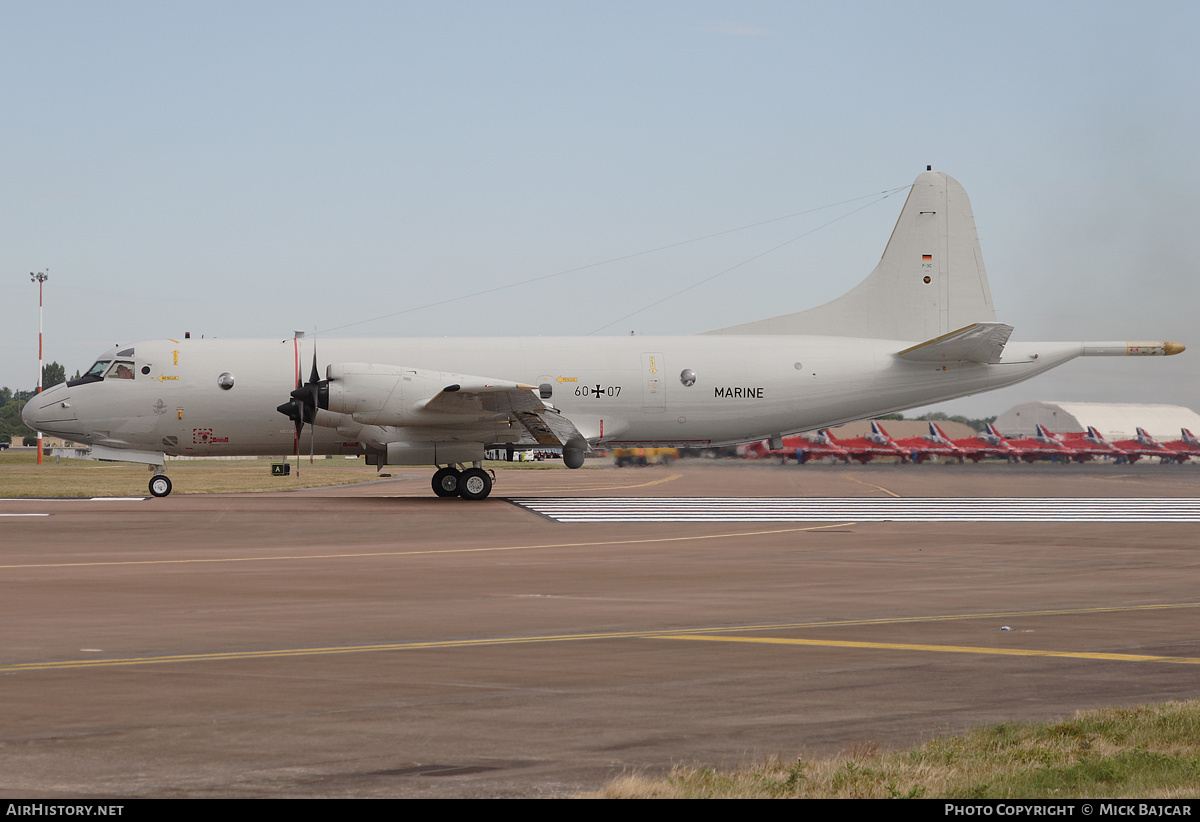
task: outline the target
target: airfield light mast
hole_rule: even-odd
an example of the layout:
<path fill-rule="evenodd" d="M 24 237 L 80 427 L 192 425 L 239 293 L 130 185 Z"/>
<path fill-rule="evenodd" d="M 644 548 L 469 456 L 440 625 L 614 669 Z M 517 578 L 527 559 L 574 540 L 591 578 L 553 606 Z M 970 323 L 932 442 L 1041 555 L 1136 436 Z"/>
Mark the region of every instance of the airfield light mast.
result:
<path fill-rule="evenodd" d="M 36 393 L 40 394 L 42 390 L 43 371 L 43 289 L 45 281 L 49 279 L 47 271 L 34 273 L 30 272 L 31 282 L 37 282 L 39 286 L 39 361 Z M 43 464 L 43 450 L 42 431 L 37 430 L 37 465 Z"/>

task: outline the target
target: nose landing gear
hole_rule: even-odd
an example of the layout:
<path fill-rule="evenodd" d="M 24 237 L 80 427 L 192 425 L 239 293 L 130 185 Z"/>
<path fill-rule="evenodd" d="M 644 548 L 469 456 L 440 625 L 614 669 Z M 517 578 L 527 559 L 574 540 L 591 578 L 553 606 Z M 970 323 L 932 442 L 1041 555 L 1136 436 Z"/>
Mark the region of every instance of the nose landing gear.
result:
<path fill-rule="evenodd" d="M 155 497 L 166 497 L 171 493 L 172 487 L 171 480 L 164 474 L 160 474 L 156 473 L 149 482 L 149 491 Z"/>

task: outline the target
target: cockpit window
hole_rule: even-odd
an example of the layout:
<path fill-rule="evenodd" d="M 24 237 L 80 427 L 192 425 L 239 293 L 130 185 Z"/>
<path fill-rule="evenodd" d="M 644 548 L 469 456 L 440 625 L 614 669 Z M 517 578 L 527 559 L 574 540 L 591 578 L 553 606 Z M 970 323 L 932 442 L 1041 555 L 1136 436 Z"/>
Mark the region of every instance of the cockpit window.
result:
<path fill-rule="evenodd" d="M 87 377 L 101 377 L 109 365 L 111 361 L 107 360 L 100 360 L 95 363 L 84 376 Z"/>
<path fill-rule="evenodd" d="M 115 361 L 104 376 L 105 379 L 126 379 L 130 380 L 134 379 L 134 363 L 130 361 Z"/>
<path fill-rule="evenodd" d="M 69 388 L 96 382 L 102 381 L 107 370 L 112 362 L 111 360 L 99 360 L 81 377 L 67 381 L 67 385 Z M 132 363 L 127 364 L 131 367 Z"/>

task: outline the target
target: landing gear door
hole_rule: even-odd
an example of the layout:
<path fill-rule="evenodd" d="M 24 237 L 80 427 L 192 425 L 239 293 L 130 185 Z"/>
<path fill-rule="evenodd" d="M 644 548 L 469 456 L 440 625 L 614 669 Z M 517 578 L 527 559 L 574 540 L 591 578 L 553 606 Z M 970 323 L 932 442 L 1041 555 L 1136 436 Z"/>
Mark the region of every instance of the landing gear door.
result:
<path fill-rule="evenodd" d="M 643 411 L 650 413 L 662 413 L 665 409 L 664 357 L 661 353 L 642 353 L 641 358 L 642 387 L 643 391 Z"/>

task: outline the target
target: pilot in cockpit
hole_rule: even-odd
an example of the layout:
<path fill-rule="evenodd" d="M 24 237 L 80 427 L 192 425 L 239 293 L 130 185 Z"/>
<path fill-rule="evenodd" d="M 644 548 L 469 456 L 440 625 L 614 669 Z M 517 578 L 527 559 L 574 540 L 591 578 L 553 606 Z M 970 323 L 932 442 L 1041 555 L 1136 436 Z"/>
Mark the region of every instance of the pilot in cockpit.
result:
<path fill-rule="evenodd" d="M 109 371 L 106 375 L 106 378 L 117 379 L 126 379 L 130 380 L 134 379 L 133 363 L 130 362 L 118 361 Z"/>

